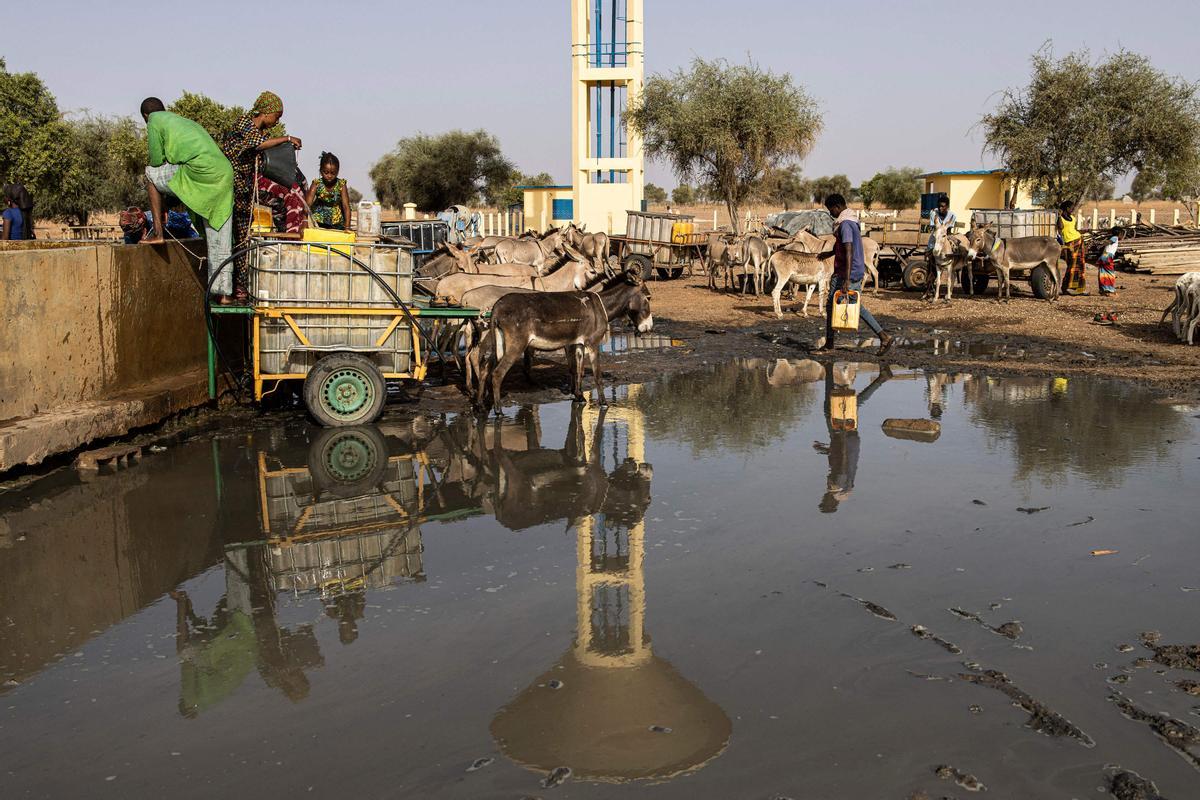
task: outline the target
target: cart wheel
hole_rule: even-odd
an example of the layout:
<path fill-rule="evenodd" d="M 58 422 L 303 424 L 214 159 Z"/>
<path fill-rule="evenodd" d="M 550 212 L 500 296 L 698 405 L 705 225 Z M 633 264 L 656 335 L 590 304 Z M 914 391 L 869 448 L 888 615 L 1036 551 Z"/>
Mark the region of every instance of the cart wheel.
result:
<path fill-rule="evenodd" d="M 927 287 L 929 275 L 927 265 L 923 259 L 915 258 L 909 258 L 905 264 L 902 274 L 902 280 L 904 288 L 910 291 L 923 290 Z"/>
<path fill-rule="evenodd" d="M 650 280 L 653 276 L 653 266 L 650 258 L 642 254 L 633 254 L 626 257 L 624 262 L 624 266 L 627 271 L 635 271 L 639 273 L 643 280 Z"/>
<path fill-rule="evenodd" d="M 370 423 L 379 416 L 386 400 L 386 384 L 377 366 L 365 356 L 351 353 L 336 353 L 321 358 L 308 374 L 304 386 L 304 401 L 311 414 L 322 426 L 333 427 Z"/>
<path fill-rule="evenodd" d="M 990 275 L 976 272 L 973 277 L 974 287 L 972 292 L 976 295 L 981 295 L 985 293 L 989 283 Z M 963 269 L 960 275 L 960 283 L 962 294 L 968 294 L 972 291 L 969 283 L 967 270 Z"/>
<path fill-rule="evenodd" d="M 1044 264 L 1040 264 L 1031 271 L 1029 279 L 1033 293 L 1038 299 L 1049 300 L 1055 296 L 1056 291 L 1055 281 L 1051 270 Z"/>
<path fill-rule="evenodd" d="M 386 440 L 375 426 L 336 427 L 322 432 L 314 441 L 309 451 L 309 468 L 316 490 L 343 498 L 369 494 L 380 484 L 385 471 L 388 454 Z"/>

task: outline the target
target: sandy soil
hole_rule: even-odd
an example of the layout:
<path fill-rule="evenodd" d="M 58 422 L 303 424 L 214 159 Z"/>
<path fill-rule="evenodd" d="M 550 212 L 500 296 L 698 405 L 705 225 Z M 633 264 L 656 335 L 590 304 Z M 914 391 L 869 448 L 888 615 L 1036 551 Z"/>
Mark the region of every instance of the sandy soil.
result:
<path fill-rule="evenodd" d="M 993 288 L 985 297 L 958 297 L 949 303 L 924 301 L 919 294 L 891 288 L 867 289 L 865 303 L 886 329 L 901 336 L 904 344 L 888 356 L 911 366 L 971 367 L 1025 373 L 1076 373 L 1130 379 L 1150 383 L 1173 393 L 1195 396 L 1200 385 L 1200 347 L 1188 347 L 1174 340 L 1168 325 L 1157 324 L 1173 295 L 1174 278 L 1121 274 L 1115 299 L 1096 296 L 1063 297 L 1051 304 L 1034 299 L 1026 286 L 1015 282 L 1013 300 L 997 304 Z M 766 334 L 801 351 L 824 333 L 815 297 L 806 318 L 794 312 L 785 299 L 783 320 L 776 320 L 769 298 L 709 291 L 702 276 L 651 284 L 655 317 L 667 325 L 682 323 L 711 329 Z M 1110 327 L 1091 323 L 1095 312 L 1116 310 L 1121 323 Z M 935 339 L 940 352 L 950 342 L 950 352 L 934 354 Z M 873 359 L 871 349 L 855 351 Z"/>

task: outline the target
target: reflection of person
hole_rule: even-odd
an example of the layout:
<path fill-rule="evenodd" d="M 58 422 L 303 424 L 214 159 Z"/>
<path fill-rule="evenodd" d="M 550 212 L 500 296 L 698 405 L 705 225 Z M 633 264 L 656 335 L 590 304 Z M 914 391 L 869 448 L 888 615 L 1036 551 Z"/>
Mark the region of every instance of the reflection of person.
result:
<path fill-rule="evenodd" d="M 224 700 L 238 688 L 255 664 L 256 650 L 250 617 L 240 609 L 229 609 L 226 596 L 220 599 L 210 619 L 204 619 L 195 614 L 191 600 L 185 591 L 173 591 L 169 594 L 176 602 L 176 649 L 180 665 L 180 690 L 179 711 L 184 717 L 193 718 Z"/>
<path fill-rule="evenodd" d="M 336 596 L 325 601 L 325 615 L 338 622 L 339 641 L 344 645 L 350 644 L 357 640 L 359 634 L 357 621 L 364 617 L 366 602 L 365 594 L 361 591 L 351 591 Z"/>
<path fill-rule="evenodd" d="M 837 511 L 841 502 L 847 499 L 854 488 L 860 452 L 860 440 L 858 432 L 857 411 L 883 383 L 893 376 L 886 365 L 882 366 L 878 375 L 861 393 L 855 394 L 851 380 L 849 386 L 839 386 L 835 376 L 835 364 L 826 364 L 824 410 L 830 441 L 828 445 L 814 441 L 814 449 L 828 456 L 829 470 L 826 490 L 819 504 L 820 512 L 833 513 Z M 847 410 L 835 409 L 835 405 Z"/>
<path fill-rule="evenodd" d="M 834 349 L 833 310 L 834 295 L 839 289 L 859 292 L 860 319 L 880 338 L 879 355 L 884 354 L 891 346 L 894 340 L 892 336 L 888 335 L 861 301 L 862 284 L 865 273 L 865 266 L 860 227 L 856 213 L 848 208 L 844 196 L 835 193 L 827 197 L 825 203 L 827 209 L 834 218 L 834 229 L 836 240 L 834 247 L 834 271 L 831 279 L 826 306 L 826 321 L 825 342 L 818 350 L 829 351 Z"/>
<path fill-rule="evenodd" d="M 256 173 L 260 152 L 288 142 L 299 150 L 302 140 L 293 136 L 268 136 L 267 132 L 278 124 L 283 115 L 283 104 L 279 96 L 271 92 L 262 92 L 256 100 L 249 113 L 239 117 L 224 137 L 221 146 L 233 169 L 234 175 L 234 240 L 240 249 L 248 242 L 251 225 L 251 208 L 257 195 L 261 195 L 265 204 L 272 207 L 273 216 L 283 216 L 286 231 L 294 233 L 302 230 L 306 221 L 304 200 L 301 186 L 294 184 L 284 186 Z M 237 260 L 236 289 L 238 299 L 245 299 L 248 273 L 248 259 L 241 255 Z"/>
<path fill-rule="evenodd" d="M 307 697 L 310 687 L 306 672 L 324 663 L 312 625 L 300 625 L 295 630 L 280 627 L 277 617 L 277 596 L 271 583 L 265 547 L 229 550 L 226 555 L 226 591 L 209 621 L 197 616 L 185 591 L 171 592 L 177 608 L 177 652 L 180 657 L 181 679 L 180 714 L 191 718 L 222 701 L 236 690 L 254 666 L 266 684 L 279 690 L 294 703 Z"/>
<path fill-rule="evenodd" d="M 1077 228 L 1077 221 L 1073 214 L 1075 206 L 1071 201 L 1061 203 L 1058 221 L 1058 232 L 1059 240 L 1064 249 L 1064 257 L 1067 263 L 1067 273 L 1064 280 L 1063 292 L 1068 295 L 1076 295 L 1083 294 L 1085 289 L 1085 270 L 1082 235 Z"/>
<path fill-rule="evenodd" d="M 339 159 L 333 153 L 322 152 L 320 162 L 320 176 L 314 180 L 308 190 L 306 200 L 319 227 L 327 229 L 348 230 L 350 225 L 350 204 L 347 181 L 339 177 L 340 167 Z"/>
<path fill-rule="evenodd" d="M 163 243 L 163 233 L 159 226 L 163 216 L 163 195 L 176 197 L 205 221 L 209 277 L 229 258 L 232 248 L 233 171 L 228 161 L 206 130 L 196 122 L 166 111 L 161 99 L 150 97 L 142 102 L 140 110 L 147 127 L 149 165 L 146 169 L 147 187 L 155 230 L 141 242 L 145 244 Z M 212 285 L 213 295 L 227 298 L 232 292 L 230 269 L 225 269 Z"/>

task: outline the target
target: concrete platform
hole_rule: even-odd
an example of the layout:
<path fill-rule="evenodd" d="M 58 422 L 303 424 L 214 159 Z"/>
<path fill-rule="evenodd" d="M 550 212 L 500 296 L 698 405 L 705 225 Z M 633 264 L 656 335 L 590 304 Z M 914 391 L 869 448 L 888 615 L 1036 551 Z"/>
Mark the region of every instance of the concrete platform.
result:
<path fill-rule="evenodd" d="M 200 369 L 157 382 L 145 389 L 100 401 L 82 402 L 68 407 L 42 412 L 29 417 L 0 423 L 0 474 L 18 465 L 36 465 L 49 456 L 73 451 L 94 441 L 124 435 L 137 428 L 155 424 L 178 412 L 200 406 L 207 402 L 207 371 Z"/>
<path fill-rule="evenodd" d="M 128 247 L 120 244 L 23 242 L 0 248 L 0 316 L 6 328 L 0 350 L 0 474 L 17 465 L 34 465 L 49 456 L 70 452 L 91 442 L 121 435 L 206 402 L 206 330 L 202 303 L 203 287 L 194 243 Z"/>

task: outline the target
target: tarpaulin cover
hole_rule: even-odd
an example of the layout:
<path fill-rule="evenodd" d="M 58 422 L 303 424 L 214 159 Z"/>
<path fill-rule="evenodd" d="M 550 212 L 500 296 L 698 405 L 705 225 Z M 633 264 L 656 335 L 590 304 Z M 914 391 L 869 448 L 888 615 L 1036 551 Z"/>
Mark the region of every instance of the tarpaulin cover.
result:
<path fill-rule="evenodd" d="M 764 223 L 769 227 L 778 228 L 785 231 L 791 236 L 802 230 L 807 230 L 813 234 L 819 236 L 833 234 L 833 219 L 825 209 L 809 209 L 811 210 L 778 212 L 767 217 Z"/>

